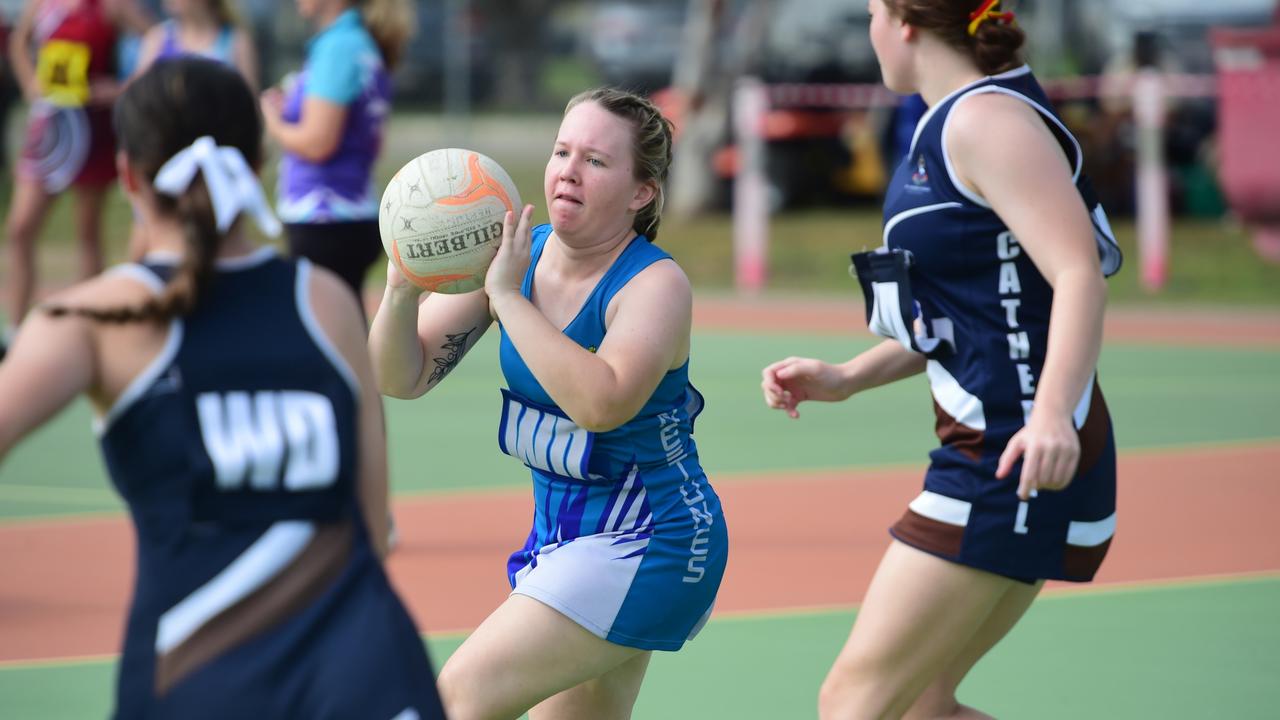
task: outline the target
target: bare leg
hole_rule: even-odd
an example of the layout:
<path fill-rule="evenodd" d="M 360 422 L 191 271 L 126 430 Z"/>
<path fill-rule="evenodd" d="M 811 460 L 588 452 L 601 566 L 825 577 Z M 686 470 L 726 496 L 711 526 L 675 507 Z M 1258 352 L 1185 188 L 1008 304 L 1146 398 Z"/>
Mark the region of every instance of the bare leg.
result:
<path fill-rule="evenodd" d="M 901 717 L 911 707 L 919 695 L 968 647 L 1017 581 L 945 561 L 894 540 L 889 547 L 873 579 L 850 636 L 822 686 L 819 702 L 820 715 L 824 720 Z"/>
<path fill-rule="evenodd" d="M 917 699 L 905 716 L 910 720 L 923 720 L 949 718 L 956 720 L 976 720 L 992 717 L 973 708 L 962 705 L 957 701 L 956 690 L 973 666 L 1010 631 L 1026 612 L 1042 587 L 1043 581 L 1034 585 L 1016 584 L 1008 591 L 982 627 L 969 643 Z"/>
<path fill-rule="evenodd" d="M 643 652 L 614 669 L 595 679 L 586 681 L 544 700 L 529 712 L 530 720 L 629 720 L 651 656 L 650 652 Z"/>
<path fill-rule="evenodd" d="M 18 326 L 30 308 L 36 282 L 36 271 L 34 247 L 48 210 L 54 198 L 46 192 L 38 182 L 16 177 L 9 217 L 6 223 L 8 267 L 7 318 L 10 325 Z"/>
<path fill-rule="evenodd" d="M 79 268 L 81 281 L 102 272 L 103 265 L 101 222 L 104 208 L 106 187 L 76 188 L 76 222 L 79 244 Z"/>
<path fill-rule="evenodd" d="M 513 594 L 492 613 L 445 663 L 437 682 L 448 714 L 452 720 L 511 720 L 552 696 L 598 678 L 604 681 L 566 697 L 566 707 L 619 707 L 625 704 L 627 695 L 633 701 L 646 665 L 636 661 L 647 652 L 604 641 L 552 608 L 523 595 Z M 611 720 L 615 715 L 572 715 Z"/>

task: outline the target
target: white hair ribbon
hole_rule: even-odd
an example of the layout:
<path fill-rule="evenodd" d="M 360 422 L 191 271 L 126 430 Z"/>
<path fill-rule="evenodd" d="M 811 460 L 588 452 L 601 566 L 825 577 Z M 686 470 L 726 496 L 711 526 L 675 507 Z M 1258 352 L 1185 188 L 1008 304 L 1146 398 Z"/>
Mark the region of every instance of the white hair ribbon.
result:
<path fill-rule="evenodd" d="M 281 224 L 270 209 L 257 177 L 238 148 L 217 145 L 211 136 L 203 136 L 168 160 L 158 171 L 154 185 L 158 191 L 170 196 L 177 196 L 189 187 L 198 170 L 202 173 L 211 198 L 217 226 L 220 232 L 226 232 L 241 212 L 249 213 L 263 232 L 275 238 L 281 231 Z"/>

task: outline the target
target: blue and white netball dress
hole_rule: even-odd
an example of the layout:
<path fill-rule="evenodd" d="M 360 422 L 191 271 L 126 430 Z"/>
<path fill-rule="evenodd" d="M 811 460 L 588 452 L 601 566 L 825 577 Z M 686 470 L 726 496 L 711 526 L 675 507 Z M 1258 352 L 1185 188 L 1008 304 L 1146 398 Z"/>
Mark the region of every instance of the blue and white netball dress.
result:
<path fill-rule="evenodd" d="M 308 303 L 310 264 L 285 261 L 268 249 L 241 259 L 222 261 L 206 298 L 188 318 L 171 321 L 166 347 L 99 421 L 97 429 L 109 476 L 128 504 L 137 531 L 137 576 L 119 670 L 117 718 L 443 718 L 429 662 L 415 626 L 392 588 L 370 544 L 357 499 L 357 413 L 360 387 L 352 371 L 318 326 Z M 160 292 L 174 266 L 153 260 L 119 269 Z"/>
<path fill-rule="evenodd" d="M 1016 496 L 1017 472 L 1005 482 L 994 479 L 998 460 L 1010 439 L 1029 419 L 1046 354 L 1053 291 L 990 205 L 954 176 L 946 148 L 946 128 L 954 107 L 977 94 L 998 93 L 1019 99 L 1036 110 L 1061 144 L 1093 222 L 1104 275 L 1118 271 L 1122 259 L 1105 215 L 1083 173 L 1081 147 L 1053 111 L 1027 66 L 962 87 L 932 107 L 917 126 L 911 149 L 891 181 L 886 200 L 883 248 L 853 257 L 866 296 L 870 329 L 928 357 L 927 368 L 942 446 L 932 452 L 924 489 L 891 531 L 898 540 L 955 562 L 1026 581 L 1044 578 L 1091 581 L 1108 548 L 1115 528 L 1116 456 L 1110 418 L 1095 375 L 1073 411 L 1082 447 L 1077 475 L 1065 492 L 1044 492 L 1024 503 Z"/>
<path fill-rule="evenodd" d="M 523 548 L 512 555 L 507 568 L 513 591 L 542 601 L 609 642 L 650 650 L 676 650 L 695 635 L 709 617 L 727 560 L 727 534 L 720 503 L 699 463 L 692 431 L 704 400 L 688 381 L 689 362 L 667 373 L 637 416 L 613 431 L 595 433 L 577 426 L 556 404 L 529 370 L 503 329 L 500 341 L 500 360 L 507 383 L 498 440 L 501 449 L 531 469 L 535 503 L 534 525 Z M 593 353 L 605 337 L 605 312 L 611 299 L 637 272 L 670 256 L 643 237 L 636 237 L 609 268 L 563 334 Z M 521 289 L 530 298 L 535 270 L 552 228 L 548 224 L 533 229 L 532 260 Z"/>

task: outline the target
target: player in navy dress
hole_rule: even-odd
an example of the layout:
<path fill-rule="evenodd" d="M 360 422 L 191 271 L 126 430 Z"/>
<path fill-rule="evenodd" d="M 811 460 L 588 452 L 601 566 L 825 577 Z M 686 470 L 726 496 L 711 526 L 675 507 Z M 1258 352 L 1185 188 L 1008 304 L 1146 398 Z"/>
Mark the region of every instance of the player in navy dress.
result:
<path fill-rule="evenodd" d="M 884 247 L 852 257 L 866 299 L 869 328 L 889 340 L 841 365 L 793 357 L 763 370 L 765 402 L 797 418 L 797 405 L 806 400 L 838 401 L 880 385 L 926 372 L 934 402 L 940 447 L 932 452 L 924 489 L 891 530 L 893 540 L 871 584 L 851 635 L 821 690 L 822 717 L 986 717 L 956 702 L 955 690 L 972 666 L 1014 626 L 1047 579 L 1091 581 L 1109 546 L 1115 527 L 1115 444 L 1096 372 L 1106 291 L 1104 278 L 1118 270 L 1121 258 L 1105 216 L 1083 174 L 1080 146 L 1053 112 L 1044 93 L 1018 55 L 1024 35 L 995 0 L 871 0 L 871 38 L 890 90 L 921 93 L 929 106 L 886 193 Z"/>
<path fill-rule="evenodd" d="M 417 397 L 437 384 L 496 318 L 500 326 L 499 354 L 508 388 L 503 391 L 498 448 L 529 468 L 534 489 L 534 527 L 506 565 L 512 593 L 448 660 L 440 675 L 440 690 L 453 720 L 516 717 L 528 709 L 533 720 L 609 720 L 629 717 L 653 650 L 676 650 L 697 633 L 710 614 L 727 560 L 727 534 L 719 500 L 701 467 L 691 432 L 703 398 L 689 383 L 692 296 L 688 280 L 667 253 L 654 245 L 661 206 L 661 188 L 670 164 L 671 128 L 650 102 L 629 93 L 606 89 L 583 93 L 569 103 L 547 166 L 544 187 L 551 223 L 531 229 L 532 206 L 507 216 L 501 247 L 489 269 L 484 290 L 461 295 L 421 295 L 390 267 L 387 288 L 369 338 L 382 391 L 400 397 Z"/>
<path fill-rule="evenodd" d="M 0 371 L 0 454 L 83 392 L 97 411 L 95 426 L 110 477 L 128 505 L 137 532 L 137 572 L 118 676 L 116 718 L 444 718 L 421 637 L 383 570 L 387 516 L 385 439 L 359 309 L 338 278 L 304 261 L 289 261 L 248 241 L 235 218 L 249 213 L 267 233 L 280 231 L 251 168 L 259 164 L 262 136 L 253 96 L 239 74 L 211 60 L 180 59 L 158 62 L 129 86 L 114 110 L 122 146 L 121 183 L 148 225 L 146 257 L 62 292 L 33 315 Z"/>

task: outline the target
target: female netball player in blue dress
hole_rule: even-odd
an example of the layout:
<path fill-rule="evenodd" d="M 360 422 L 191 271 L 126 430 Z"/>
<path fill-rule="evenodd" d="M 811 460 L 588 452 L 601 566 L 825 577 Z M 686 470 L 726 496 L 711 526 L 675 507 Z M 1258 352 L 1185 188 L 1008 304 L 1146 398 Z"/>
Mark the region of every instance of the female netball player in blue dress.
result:
<path fill-rule="evenodd" d="M 500 360 L 509 388 L 503 391 L 499 448 L 531 468 L 535 505 L 533 529 L 507 565 L 513 592 L 446 662 L 438 681 L 451 719 L 514 718 L 529 709 L 532 719 L 605 720 L 630 717 L 652 650 L 676 650 L 699 630 L 712 608 L 727 558 L 726 528 L 717 498 L 700 466 L 691 430 L 703 402 L 688 380 L 692 291 L 681 269 L 652 241 L 658 229 L 662 188 L 670 163 L 671 127 L 650 102 L 625 92 L 605 89 L 580 94 L 569 103 L 545 172 L 544 187 L 551 223 L 530 230 L 531 206 L 505 223 L 502 244 L 489 270 L 483 292 L 421 297 L 393 268 L 369 339 L 382 391 L 398 397 L 417 397 L 437 384 L 496 317 L 500 326 Z"/>
<path fill-rule="evenodd" d="M 254 248 L 235 221 L 247 212 L 268 232 L 280 231 L 251 168 L 259 163 L 262 135 L 254 95 L 236 72 L 211 60 L 181 59 L 158 62 L 128 87 L 114 110 L 121 144 L 120 173 L 125 190 L 150 227 L 144 262 L 123 266 L 63 292 L 33 313 L 0 372 L 0 454 L 83 392 L 98 411 L 96 427 L 109 475 L 129 506 L 137 532 L 138 568 L 118 677 L 117 718 L 443 718 L 423 644 L 379 561 L 386 535 L 386 462 L 380 403 L 365 350 L 359 309 L 338 278 L 305 262 L 281 259 L 271 248 Z"/>
<path fill-rule="evenodd" d="M 956 689 L 971 667 L 1015 625 L 1047 579 L 1091 581 L 1107 549 L 1115 527 L 1115 451 L 1109 418 L 1096 376 L 1106 291 L 1104 277 L 1118 270 L 1120 257 L 1106 220 L 1081 172 L 1080 147 L 1053 112 L 1029 69 L 1016 59 L 1024 36 L 995 0 L 871 0 L 871 38 L 889 89 L 921 94 L 929 107 L 887 192 L 883 248 L 853 257 L 867 299 L 869 327 L 889 340 L 840 365 L 793 357 L 765 368 L 762 386 L 767 404 L 797 418 L 797 405 L 805 400 L 840 401 L 867 389 L 926 372 L 933 396 L 941 447 L 932 452 L 924 490 L 892 529 L 893 540 L 872 581 L 850 637 L 823 686 L 819 701 L 822 718 L 987 717 L 956 702 Z"/>

